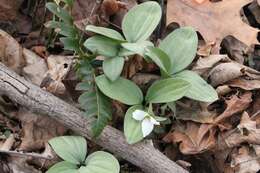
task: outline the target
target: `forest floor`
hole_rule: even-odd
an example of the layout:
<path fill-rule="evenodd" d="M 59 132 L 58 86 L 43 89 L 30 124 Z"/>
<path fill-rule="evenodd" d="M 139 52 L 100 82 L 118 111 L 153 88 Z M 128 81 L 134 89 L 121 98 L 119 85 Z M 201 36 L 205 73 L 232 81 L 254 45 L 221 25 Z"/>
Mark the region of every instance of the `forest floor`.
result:
<path fill-rule="evenodd" d="M 184 98 L 176 102 L 175 110 L 165 109 L 172 121 L 164 130 L 159 129 L 148 138 L 153 140 L 153 145 L 169 158 L 188 171 L 194 173 L 257 173 L 260 169 L 260 34 L 260 0 L 158 0 L 164 12 L 160 25 L 152 36 L 152 40 L 162 39 L 169 33 L 181 26 L 192 26 L 197 31 L 199 42 L 196 58 L 188 68 L 197 73 L 216 89 L 219 99 L 212 103 L 206 103 Z M 45 23 L 52 19 L 52 14 L 45 9 L 46 0 L 0 0 L 0 57 L 1 62 L 27 80 L 76 107 L 78 94 L 72 86 L 79 81 L 70 67 L 73 63 L 73 52 L 64 50 L 58 34 L 52 30 L 45 27 Z M 51 118 L 34 113 L 13 102 L 11 98 L 0 96 L 0 173 L 39 173 L 44 172 L 59 160 L 48 144 L 49 140 L 58 136 L 75 134 L 71 129 Z M 129 9 L 146 0 L 105 0 L 101 2 L 93 0 L 75 0 L 72 12 L 74 23 L 85 37 L 90 37 L 90 33 L 84 31 L 87 24 L 113 28 L 120 31 L 123 17 Z M 152 63 L 148 63 L 138 55 L 133 57 L 125 64 L 122 75 L 131 80 L 144 89 L 154 81 L 159 73 L 158 67 Z M 113 119 L 109 124 L 114 127 L 121 130 L 127 106 L 117 102 L 113 102 Z M 141 169 L 116 155 L 120 163 L 122 173 L 142 173 Z M 88 141 L 88 147 L 90 152 L 103 149 L 92 141 Z"/>

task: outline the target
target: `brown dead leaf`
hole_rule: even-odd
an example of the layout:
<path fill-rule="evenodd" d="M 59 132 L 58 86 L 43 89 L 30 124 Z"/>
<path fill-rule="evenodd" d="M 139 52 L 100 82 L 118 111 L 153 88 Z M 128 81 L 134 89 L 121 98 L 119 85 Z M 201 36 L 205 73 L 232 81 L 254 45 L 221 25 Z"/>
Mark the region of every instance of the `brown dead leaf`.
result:
<path fill-rule="evenodd" d="M 34 46 L 30 49 L 33 51 L 38 55 L 43 58 L 46 59 L 48 55 L 48 54 L 47 50 L 45 46 Z"/>
<path fill-rule="evenodd" d="M 98 1 L 88 0 L 75 0 L 73 6 L 72 15 L 74 19 L 74 23 L 81 31 L 85 31 L 85 27 L 90 24 L 95 25 L 99 25 L 103 26 L 103 24 L 100 24 L 99 10 L 101 5 L 102 4 Z"/>
<path fill-rule="evenodd" d="M 115 0 L 104 0 L 102 3 L 101 8 L 102 12 L 107 15 L 111 16 L 117 13 L 121 8 L 125 8 L 126 4 L 122 2 Z"/>
<path fill-rule="evenodd" d="M 249 147 L 244 146 L 240 148 L 236 154 L 233 154 L 232 159 L 232 167 L 235 167 L 235 172 L 238 173 L 255 173 L 259 171 L 260 169 L 260 161 L 256 154 L 251 151 L 250 151 Z"/>
<path fill-rule="evenodd" d="M 207 110 L 208 104 L 196 102 L 189 100 L 185 103 L 185 107 L 180 107 L 177 103 L 176 108 L 176 119 L 184 120 L 188 120 L 200 123 L 213 123 L 214 119 L 214 118 L 217 114 L 217 113 L 213 111 L 211 112 Z"/>
<path fill-rule="evenodd" d="M 44 148 L 46 143 L 52 138 L 58 136 L 64 135 L 65 131 L 66 133 L 66 128 L 62 125 L 46 116 L 42 116 L 31 113 L 24 110 L 20 110 L 17 114 L 17 118 L 22 122 L 22 134 L 23 134 L 22 138 L 22 142 L 19 148 L 19 150 L 26 151 L 36 151 Z"/>
<path fill-rule="evenodd" d="M 226 63 L 222 63 L 214 67 L 209 73 L 209 78 L 211 85 L 216 86 L 237 78 L 244 75 L 245 74 L 244 67 L 243 69 L 239 63 L 232 62 L 228 62 Z"/>
<path fill-rule="evenodd" d="M 136 0 L 121 0 L 122 3 L 126 5 L 125 6 L 124 8 L 120 8 L 120 10 L 115 14 L 111 20 L 114 25 L 115 23 L 115 25 L 120 27 L 122 22 L 123 18 L 128 11 L 137 4 Z"/>
<path fill-rule="evenodd" d="M 180 143 L 180 147 L 179 145 L 180 151 L 184 154 L 197 154 L 211 149 L 214 148 L 215 144 L 216 144 L 215 133 L 216 132 L 215 128 L 212 128 L 212 125 L 204 124 L 199 124 L 191 122 L 187 122 L 185 127 L 181 130 L 182 129 L 178 129 L 173 132 L 166 135 L 163 140 L 167 142 Z"/>
<path fill-rule="evenodd" d="M 260 129 L 257 128 L 257 126 L 256 121 L 251 120 L 247 112 L 244 112 L 241 119 L 240 123 L 237 127 L 240 131 L 242 135 L 247 136 L 248 136 L 252 139 L 249 141 L 259 141 L 260 139 Z"/>
<path fill-rule="evenodd" d="M 220 152 L 214 152 L 215 163 L 217 168 L 219 169 L 217 170 L 221 170 L 222 173 L 235 173 L 234 168 L 233 170 L 230 166 L 230 163 L 228 162 L 227 161 L 230 156 L 230 154 L 232 150 L 232 149 L 227 148 L 229 149 L 223 150 Z"/>
<path fill-rule="evenodd" d="M 20 74 L 22 68 L 25 64 L 22 52 L 22 48 L 19 44 L 14 38 L 4 31 L 0 29 L 0 61 L 10 68 L 16 72 Z"/>
<path fill-rule="evenodd" d="M 70 67 L 72 64 L 72 57 L 62 56 L 56 56 L 52 55 L 47 58 L 47 60 L 48 70 L 40 86 L 47 89 L 47 91 L 51 92 L 51 93 L 59 95 L 62 95 L 66 94 L 66 89 L 62 81 L 65 77 L 69 71 Z"/>
<path fill-rule="evenodd" d="M 218 65 L 211 69 L 211 70 L 209 73 L 209 78 L 211 85 L 215 86 L 226 83 L 227 82 L 242 76 L 246 76 L 250 78 L 251 79 L 260 79 L 260 72 L 257 71 L 249 67 L 238 63 L 234 61 L 232 61 L 230 62 L 222 63 Z"/>
<path fill-rule="evenodd" d="M 205 43 L 204 45 L 199 45 L 198 52 L 197 50 L 197 55 L 200 56 L 208 57 L 210 54 L 212 49 L 215 44 L 214 42 L 207 42 L 209 43 Z"/>
<path fill-rule="evenodd" d="M 233 90 L 227 85 L 220 85 L 222 86 L 218 86 L 216 89 L 216 93 L 217 92 L 219 96 L 223 96 L 227 94 Z"/>
<path fill-rule="evenodd" d="M 248 45 L 254 44 L 258 43 L 257 38 L 258 29 L 252 27 L 243 22 L 240 17 L 240 12 L 241 8 L 251 2 L 251 0 L 223 0 L 219 2 L 213 3 L 207 1 L 203 4 L 199 4 L 193 1 L 189 0 L 169 0 L 167 6 L 167 24 L 172 22 L 176 22 L 183 26 L 191 26 L 201 33 L 201 34 L 207 42 L 211 41 L 216 42 L 218 47 L 222 39 L 227 35 L 231 35 L 237 38 L 241 41 Z"/>
<path fill-rule="evenodd" d="M 11 21 L 15 20 L 17 16 L 18 10 L 23 1 L 21 0 L 0 0 L 0 19 L 3 21 Z"/>
<path fill-rule="evenodd" d="M 237 127 L 237 129 L 232 130 L 225 132 L 220 133 L 218 137 L 218 142 L 217 150 L 223 150 L 227 148 L 232 148 L 236 146 L 238 146 L 243 143 L 253 144 L 258 145 L 260 144 L 260 130 L 256 125 L 256 121 L 251 120 L 251 119 L 246 112 L 244 112 L 241 119 L 240 123 Z"/>
<path fill-rule="evenodd" d="M 227 83 L 227 85 L 232 86 L 230 87 L 235 87 L 240 88 L 246 90 L 255 90 L 260 89 L 260 80 L 250 80 L 242 78 L 237 78 L 239 79 L 235 79 Z"/>
<path fill-rule="evenodd" d="M 31 165 L 30 166 L 27 162 L 27 159 L 23 157 L 12 157 L 8 159 L 8 166 L 10 170 L 10 172 L 15 173 L 42 173 L 42 172 Z"/>
<path fill-rule="evenodd" d="M 123 76 L 127 77 L 128 78 L 132 78 L 136 73 L 141 72 L 153 72 L 157 70 L 159 70 L 157 65 L 156 65 L 153 63 L 149 63 L 143 58 L 139 55 L 135 55 L 127 60 L 124 66 L 123 72 Z"/>
<path fill-rule="evenodd" d="M 250 92 L 246 92 L 246 93 L 238 97 L 237 95 L 233 95 L 230 99 L 225 101 L 227 106 L 224 112 L 217 117 L 215 118 L 214 123 L 217 124 L 226 119 L 237 113 L 244 111 L 250 104 L 252 101 L 252 93 Z"/>
<path fill-rule="evenodd" d="M 245 57 L 249 50 L 249 47 L 242 42 L 237 39 L 233 36 L 227 36 L 222 40 L 221 45 L 222 51 L 223 51 L 228 54 L 229 57 L 231 57 L 231 59 L 236 61 L 237 62 L 241 64 L 243 64 L 245 60 Z"/>
<path fill-rule="evenodd" d="M 209 71 L 217 64 L 221 62 L 226 62 L 231 60 L 226 56 L 228 55 L 222 55 L 218 54 L 216 55 L 212 54 L 214 55 L 210 55 L 206 57 L 200 57 L 195 64 L 192 69 L 194 71 L 201 75 L 203 75 L 204 74 L 208 76 Z"/>
<path fill-rule="evenodd" d="M 22 72 L 24 77 L 29 80 L 33 83 L 39 86 L 44 78 L 45 74 L 46 73 L 48 69 L 45 60 L 40 57 L 33 52 L 29 50 L 24 48 L 23 51 L 23 55 L 26 62 L 26 66 L 24 67 Z"/>

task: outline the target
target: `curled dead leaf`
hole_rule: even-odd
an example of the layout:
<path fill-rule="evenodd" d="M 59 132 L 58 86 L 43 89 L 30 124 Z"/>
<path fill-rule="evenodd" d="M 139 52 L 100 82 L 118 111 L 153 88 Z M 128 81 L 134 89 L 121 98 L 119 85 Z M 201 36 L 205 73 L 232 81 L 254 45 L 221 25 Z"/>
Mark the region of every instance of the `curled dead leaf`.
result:
<path fill-rule="evenodd" d="M 246 112 L 244 112 L 241 119 L 240 123 L 237 127 L 239 128 L 229 131 L 220 133 L 218 137 L 217 150 L 223 150 L 228 148 L 232 148 L 240 145 L 243 143 L 253 144 L 258 145 L 260 145 L 260 130 L 256 125 L 256 121 L 253 121 Z"/>
<path fill-rule="evenodd" d="M 212 54 L 214 55 L 210 55 L 206 57 L 200 57 L 196 62 L 192 69 L 192 70 L 197 72 L 198 74 L 202 75 L 206 75 L 208 76 L 209 71 L 216 65 L 221 62 L 227 62 L 231 60 L 226 56 L 228 55 L 223 55 L 215 54 L 217 55 Z"/>
<path fill-rule="evenodd" d="M 235 87 L 240 88 L 246 90 L 255 90 L 260 89 L 260 80 L 250 80 L 243 78 L 237 78 L 239 79 L 235 79 L 227 83 L 227 85 L 232 86 L 230 87 Z"/>
<path fill-rule="evenodd" d="M 245 56 L 248 52 L 249 51 L 249 47 L 245 44 L 239 40 L 237 39 L 233 36 L 227 36 L 222 40 L 221 45 L 222 51 L 225 51 L 229 56 L 232 59 L 237 62 L 241 64 L 243 64 L 245 60 Z"/>
<path fill-rule="evenodd" d="M 240 96 L 233 95 L 230 99 L 225 101 L 227 106 L 224 112 L 218 116 L 214 119 L 214 123 L 217 124 L 221 122 L 235 114 L 243 111 L 249 106 L 252 101 L 252 94 L 251 92 L 247 92 Z"/>
<path fill-rule="evenodd" d="M 186 101 L 188 102 L 182 103 L 185 104 L 185 108 L 184 106 L 179 106 L 177 102 L 176 107 L 176 119 L 183 120 L 188 120 L 200 123 L 213 123 L 214 119 L 214 117 L 218 114 L 214 111 L 210 112 L 207 108 L 208 108 L 208 105 L 204 103 L 195 102 L 191 100 Z"/>
<path fill-rule="evenodd" d="M 209 73 L 209 78 L 211 85 L 215 86 L 226 83 L 227 82 L 233 80 L 242 76 L 247 76 L 251 79 L 260 79 L 260 72 L 257 71 L 249 67 L 238 63 L 233 61 L 230 62 L 222 63 L 218 65 L 211 69 L 211 70 Z"/>
<path fill-rule="evenodd" d="M 0 61 L 10 68 L 16 72 L 20 74 L 22 69 L 22 68 L 25 64 L 22 51 L 22 47 L 19 44 L 14 38 L 4 31 L 0 29 Z"/>
<path fill-rule="evenodd" d="M 226 63 L 222 63 L 218 65 L 211 70 L 209 74 L 209 78 L 211 85 L 216 86 L 224 83 L 239 77 L 245 74 L 244 69 L 245 68 L 242 68 L 240 64 L 233 62 L 228 62 Z"/>
<path fill-rule="evenodd" d="M 231 166 L 235 167 L 235 172 L 238 173 L 255 173 L 259 171 L 260 169 L 260 163 L 259 156 L 255 156 L 257 155 L 251 151 L 250 151 L 249 147 L 243 146 L 238 151 L 238 152 L 232 155 L 232 164 Z"/>
<path fill-rule="evenodd" d="M 29 80 L 33 83 L 39 86 L 44 78 L 45 74 L 47 71 L 48 70 L 47 65 L 44 59 L 43 59 L 33 52 L 29 50 L 24 48 L 23 51 L 23 55 L 26 62 L 26 66 L 24 67 L 22 72 L 24 77 L 28 80 Z"/>
<path fill-rule="evenodd" d="M 185 127 L 181 127 L 184 129 L 177 129 L 173 132 L 166 135 L 163 140 L 166 142 L 180 143 L 179 147 L 180 151 L 184 154 L 196 154 L 204 152 L 211 149 L 215 147 L 216 141 L 215 137 L 216 129 L 211 127 L 213 126 L 212 125 L 204 124 L 199 124 L 191 122 L 187 122 Z"/>
<path fill-rule="evenodd" d="M 66 94 L 66 89 L 62 81 L 66 76 L 72 64 L 72 57 L 60 56 L 56 56 L 52 55 L 47 58 L 47 60 L 48 70 L 45 75 L 45 77 L 42 82 L 40 86 L 45 88 L 50 92 L 58 95 L 62 95 Z"/>

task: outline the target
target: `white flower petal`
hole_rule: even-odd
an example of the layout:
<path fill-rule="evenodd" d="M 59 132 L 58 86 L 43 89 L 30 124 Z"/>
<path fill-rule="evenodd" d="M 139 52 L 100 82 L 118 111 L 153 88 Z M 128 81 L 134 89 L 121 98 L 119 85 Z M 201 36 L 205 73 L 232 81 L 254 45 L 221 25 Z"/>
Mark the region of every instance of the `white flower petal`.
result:
<path fill-rule="evenodd" d="M 160 125 L 160 122 L 159 122 L 152 117 L 150 117 L 150 121 L 155 125 Z"/>
<path fill-rule="evenodd" d="M 146 137 L 147 136 L 153 131 L 154 125 L 150 120 L 149 118 L 145 118 L 142 122 L 142 129 L 143 137 Z"/>
<path fill-rule="evenodd" d="M 135 110 L 132 114 L 134 119 L 138 120 L 139 121 L 143 120 L 147 114 L 147 112 L 140 110 Z"/>

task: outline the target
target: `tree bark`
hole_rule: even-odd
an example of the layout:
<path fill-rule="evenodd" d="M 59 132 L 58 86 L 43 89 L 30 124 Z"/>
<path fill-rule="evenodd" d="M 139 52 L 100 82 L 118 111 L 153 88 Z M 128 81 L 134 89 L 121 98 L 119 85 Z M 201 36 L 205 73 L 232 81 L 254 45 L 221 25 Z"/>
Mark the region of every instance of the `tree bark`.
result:
<path fill-rule="evenodd" d="M 14 72 L 9 69 L 0 62 L 0 94 L 7 96 L 14 102 L 36 113 L 47 115 L 68 127 L 76 132 L 106 149 L 139 167 L 144 171 L 148 173 L 187 173 L 187 171 L 168 158 L 159 151 L 153 147 L 152 142 L 144 141 L 134 145 L 129 145 L 120 131 L 108 125 L 97 139 L 92 139 L 91 134 L 91 120 L 86 118 L 80 110 L 60 99 L 25 80 Z"/>

